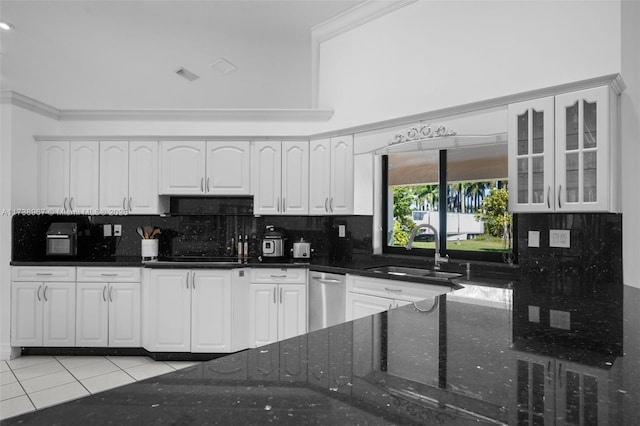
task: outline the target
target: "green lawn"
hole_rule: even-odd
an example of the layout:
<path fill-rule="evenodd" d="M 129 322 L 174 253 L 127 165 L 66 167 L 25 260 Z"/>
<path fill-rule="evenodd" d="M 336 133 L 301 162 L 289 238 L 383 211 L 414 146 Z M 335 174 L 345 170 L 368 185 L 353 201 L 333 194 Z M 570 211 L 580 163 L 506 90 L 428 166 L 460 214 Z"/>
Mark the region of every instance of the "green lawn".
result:
<path fill-rule="evenodd" d="M 448 241 L 447 244 L 448 248 L 452 250 L 479 251 L 506 252 L 508 249 L 504 247 L 503 239 L 499 237 L 479 236 L 474 239 L 457 241 Z M 413 247 L 418 248 L 428 248 L 435 249 L 435 242 L 414 242 Z"/>

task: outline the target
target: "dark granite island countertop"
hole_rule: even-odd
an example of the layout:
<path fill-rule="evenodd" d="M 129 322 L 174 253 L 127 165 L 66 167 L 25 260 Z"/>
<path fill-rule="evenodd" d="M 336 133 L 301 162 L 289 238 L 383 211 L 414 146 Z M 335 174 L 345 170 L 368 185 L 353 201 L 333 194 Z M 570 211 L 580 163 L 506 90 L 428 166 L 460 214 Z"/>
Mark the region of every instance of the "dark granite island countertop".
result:
<path fill-rule="evenodd" d="M 432 424 L 458 425 L 475 424 L 567 424 L 640 425 L 640 290 L 628 287 L 607 304 L 619 308 L 609 316 L 600 312 L 591 328 L 587 323 L 595 310 L 580 314 L 581 305 L 567 297 L 564 305 L 555 298 L 551 309 L 570 309 L 575 330 L 544 326 L 549 308 L 525 287 L 485 287 L 466 283 L 466 287 L 432 299 L 251 350 L 247 350 L 181 370 L 3 421 L 7 425 L 105 425 L 178 424 L 182 425 L 289 424 L 349 425 Z"/>

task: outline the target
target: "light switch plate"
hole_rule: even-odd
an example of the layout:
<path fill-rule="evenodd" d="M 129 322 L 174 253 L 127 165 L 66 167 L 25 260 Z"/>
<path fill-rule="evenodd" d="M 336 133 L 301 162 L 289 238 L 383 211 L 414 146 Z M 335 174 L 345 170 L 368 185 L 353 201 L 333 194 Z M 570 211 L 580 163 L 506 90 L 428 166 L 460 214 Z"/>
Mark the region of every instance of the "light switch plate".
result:
<path fill-rule="evenodd" d="M 528 308 L 528 318 L 529 322 L 539 323 L 540 321 L 540 310 L 539 306 L 535 306 L 529 305 Z"/>
<path fill-rule="evenodd" d="M 528 247 L 540 247 L 540 231 L 528 231 Z"/>
<path fill-rule="evenodd" d="M 560 230 L 550 229 L 549 240 L 549 246 L 551 247 L 570 248 L 570 230 Z"/>
<path fill-rule="evenodd" d="M 113 236 L 122 236 L 122 225 L 120 224 L 117 224 L 113 225 Z"/>
<path fill-rule="evenodd" d="M 566 330 L 570 330 L 570 313 L 565 311 L 554 310 L 550 310 L 550 326 L 554 328 L 562 329 Z"/>
<path fill-rule="evenodd" d="M 110 237 L 112 234 L 112 229 L 111 224 L 104 224 L 103 227 L 103 236 L 106 237 Z"/>

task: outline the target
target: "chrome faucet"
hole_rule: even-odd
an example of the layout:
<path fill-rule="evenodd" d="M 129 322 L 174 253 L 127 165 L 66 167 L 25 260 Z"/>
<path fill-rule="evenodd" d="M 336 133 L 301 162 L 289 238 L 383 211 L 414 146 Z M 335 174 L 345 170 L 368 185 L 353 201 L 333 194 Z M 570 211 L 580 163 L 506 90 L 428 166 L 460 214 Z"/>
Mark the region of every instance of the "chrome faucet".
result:
<path fill-rule="evenodd" d="M 448 262 L 448 257 L 440 257 L 440 244 L 438 232 L 434 226 L 430 224 L 422 223 L 424 224 L 418 224 L 411 232 L 407 243 L 405 247 L 407 250 L 411 250 L 413 243 L 418 231 L 421 229 L 430 229 L 434 232 L 435 247 L 434 266 L 434 270 L 440 270 L 440 263 L 444 263 Z"/>

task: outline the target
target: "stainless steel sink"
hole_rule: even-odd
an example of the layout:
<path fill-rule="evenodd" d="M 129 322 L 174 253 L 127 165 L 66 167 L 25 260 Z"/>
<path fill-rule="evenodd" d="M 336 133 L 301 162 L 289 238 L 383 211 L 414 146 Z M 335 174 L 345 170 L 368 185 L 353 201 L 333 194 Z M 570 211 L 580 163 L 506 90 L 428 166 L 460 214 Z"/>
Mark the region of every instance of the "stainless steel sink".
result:
<path fill-rule="evenodd" d="M 367 269 L 377 273 L 397 276 L 409 276 L 427 278 L 444 281 L 448 281 L 454 278 L 460 277 L 463 274 L 439 271 L 428 269 L 407 267 L 393 266 L 381 266 Z"/>

